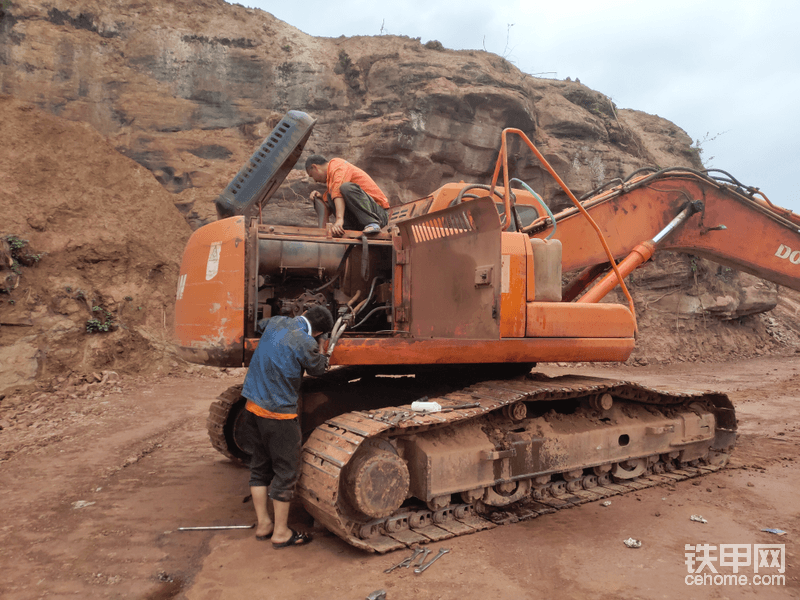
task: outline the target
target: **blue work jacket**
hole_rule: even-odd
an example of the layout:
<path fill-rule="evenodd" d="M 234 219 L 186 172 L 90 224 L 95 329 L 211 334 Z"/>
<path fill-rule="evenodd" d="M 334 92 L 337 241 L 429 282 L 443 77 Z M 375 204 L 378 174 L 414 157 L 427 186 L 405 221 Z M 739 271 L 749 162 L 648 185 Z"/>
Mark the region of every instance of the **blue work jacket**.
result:
<path fill-rule="evenodd" d="M 291 318 L 276 316 L 267 320 L 265 329 L 253 356 L 246 376 L 242 395 L 262 408 L 274 413 L 297 414 L 297 403 L 304 369 L 310 374 L 316 376 L 322 375 L 327 367 L 327 358 L 319 352 L 319 345 L 308 332 L 307 322 L 303 317 Z"/>

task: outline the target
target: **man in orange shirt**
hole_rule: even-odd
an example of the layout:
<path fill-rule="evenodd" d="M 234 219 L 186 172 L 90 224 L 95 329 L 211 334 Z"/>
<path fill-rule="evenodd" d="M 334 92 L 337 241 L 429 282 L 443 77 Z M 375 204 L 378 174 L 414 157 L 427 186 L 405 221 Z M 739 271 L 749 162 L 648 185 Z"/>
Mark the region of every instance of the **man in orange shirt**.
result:
<path fill-rule="evenodd" d="M 319 183 L 325 183 L 327 188 L 325 196 L 315 190 L 309 197 L 313 201 L 318 199 L 324 201 L 334 217 L 334 221 L 330 228 L 332 235 L 340 238 L 346 230 L 362 230 L 366 234 L 378 233 L 388 222 L 388 213 L 389 203 L 386 196 L 368 174 L 359 168 L 340 158 L 328 160 L 320 155 L 311 155 L 307 160 L 305 166 L 308 175 Z"/>

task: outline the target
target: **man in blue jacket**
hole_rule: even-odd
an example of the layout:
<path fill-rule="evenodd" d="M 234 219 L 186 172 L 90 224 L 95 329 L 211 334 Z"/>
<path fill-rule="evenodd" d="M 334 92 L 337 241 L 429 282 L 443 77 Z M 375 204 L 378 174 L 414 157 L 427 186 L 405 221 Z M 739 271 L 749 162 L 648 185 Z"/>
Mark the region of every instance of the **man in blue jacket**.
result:
<path fill-rule="evenodd" d="M 311 541 L 311 535 L 292 530 L 288 526 L 289 506 L 299 474 L 301 447 L 301 431 L 297 416 L 297 403 L 304 370 L 315 376 L 322 375 L 328 368 L 327 358 L 322 352 L 322 335 L 330 332 L 333 326 L 333 319 L 329 310 L 322 306 L 313 306 L 299 317 L 291 318 L 276 316 L 267 320 L 264 331 L 250 363 L 242 394 L 247 400 L 245 409 L 250 412 L 251 429 L 254 443 L 250 466 L 250 489 L 257 517 L 256 539 L 261 540 L 271 539 L 275 548 L 303 545 Z M 270 519 L 267 508 L 267 496 L 273 500 L 274 522 Z"/>

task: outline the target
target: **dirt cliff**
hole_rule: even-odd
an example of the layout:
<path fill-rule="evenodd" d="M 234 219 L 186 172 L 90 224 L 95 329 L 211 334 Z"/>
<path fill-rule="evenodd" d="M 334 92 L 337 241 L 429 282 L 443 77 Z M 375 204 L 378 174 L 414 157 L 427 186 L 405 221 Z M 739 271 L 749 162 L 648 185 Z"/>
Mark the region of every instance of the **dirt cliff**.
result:
<path fill-rule="evenodd" d="M 102 370 L 164 367 L 177 271 L 183 245 L 192 229 L 214 219 L 213 200 L 287 109 L 302 109 L 318 120 L 307 151 L 343 157 L 369 170 L 395 203 L 418 197 L 448 181 L 487 181 L 495 162 L 502 128 L 518 127 L 529 135 L 577 195 L 646 165 L 702 167 L 685 131 L 660 117 L 615 107 L 608 97 L 575 81 L 536 79 L 500 57 L 480 51 L 454 51 L 406 37 L 313 38 L 263 12 L 215 0 L 31 0 L 7 4 L 0 19 L 0 131 L 4 144 L 0 151 L 0 233 L 26 240 L 30 266 L 22 268 L 18 288 L 0 298 L 3 354 L 0 391 Z M 666 255 L 632 278 L 643 331 L 634 360 L 702 360 L 728 353 L 752 354 L 779 350 L 797 342 L 799 297 L 700 260 Z M 314 223 L 302 160 L 266 210 L 265 219 L 282 224 Z M 565 204 L 563 195 L 524 149 L 513 145 L 513 169 L 556 209 Z"/>
<path fill-rule="evenodd" d="M 610 98 L 577 82 L 540 79 L 524 74 L 503 58 L 486 52 L 445 50 L 441 44 L 396 36 L 313 38 L 263 12 L 215 0 L 102 0 L 33 0 L 11 4 L 0 24 L 0 90 L 63 118 L 89 123 L 119 151 L 151 170 L 194 226 L 214 218 L 211 201 L 277 121 L 289 109 L 304 110 L 318 120 L 309 150 L 354 161 L 370 172 L 396 203 L 424 195 L 444 182 L 485 180 L 492 172 L 503 127 L 519 127 L 534 140 L 572 189 L 580 195 L 608 179 L 651 164 L 701 167 L 690 138 L 679 127 L 659 117 L 616 108 Z M 305 198 L 309 183 L 298 169 L 272 205 L 275 220 L 295 224 L 314 215 Z M 515 171 L 557 207 L 565 199 L 526 151 L 517 146 Z"/>
<path fill-rule="evenodd" d="M 72 373 L 87 374 L 104 371 L 149 369 L 164 359 L 168 351 L 179 257 L 191 230 L 170 200 L 170 196 L 145 168 L 118 153 L 109 142 L 88 124 L 66 121 L 7 96 L 0 96 L 0 137 L 4 142 L 0 150 L 0 235 L 10 237 L 20 249 L 16 290 L 0 295 L 0 392 L 34 383 L 64 382 Z"/>

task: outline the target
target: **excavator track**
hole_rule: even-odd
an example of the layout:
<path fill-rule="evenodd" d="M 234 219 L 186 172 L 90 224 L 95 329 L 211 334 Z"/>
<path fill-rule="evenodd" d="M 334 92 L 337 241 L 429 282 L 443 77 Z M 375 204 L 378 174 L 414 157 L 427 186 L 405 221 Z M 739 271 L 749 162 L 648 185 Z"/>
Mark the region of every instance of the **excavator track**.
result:
<path fill-rule="evenodd" d="M 207 430 L 213 447 L 225 456 L 235 461 L 247 462 L 248 454 L 241 449 L 246 446 L 246 440 L 236 440 L 237 426 L 242 414 L 245 402 L 241 395 L 243 385 L 237 385 L 229 388 L 219 395 L 216 401 L 211 404 L 207 418 Z"/>
<path fill-rule="evenodd" d="M 727 395 L 715 393 L 674 393 L 642 386 L 631 382 L 573 376 L 554 378 L 533 374 L 524 378 L 483 382 L 433 399 L 445 408 L 468 404 L 473 407 L 430 413 L 411 412 L 410 405 L 344 413 L 315 428 L 304 446 L 298 491 L 308 511 L 327 528 L 356 548 L 381 553 L 467 534 L 617 495 L 707 474 L 724 466 L 735 441 L 735 413 Z M 538 427 L 560 422 L 597 421 L 597 432 L 613 426 L 608 424 L 626 413 L 634 420 L 652 414 L 653 424 L 642 428 L 645 446 L 666 436 L 675 436 L 676 422 L 688 438 L 671 442 L 667 453 L 661 448 L 626 461 L 600 463 L 587 451 L 583 464 L 520 475 L 508 470 L 536 449 L 557 465 L 559 452 L 541 445 L 539 437 L 521 433 L 526 423 Z M 492 467 L 497 483 L 474 490 L 463 489 L 422 500 L 420 490 L 442 475 L 434 464 L 436 460 L 449 461 L 446 449 L 438 456 L 435 449 L 466 430 L 492 433 L 492 449 L 476 447 L 470 456 L 480 456 L 480 461 L 452 479 L 468 478 L 473 470 Z M 421 460 L 414 444 L 427 436 L 433 440 L 426 445 L 433 450 Z M 428 465 L 423 477 L 407 474 L 406 465 Z M 548 408 L 563 405 L 572 401 L 576 411 L 573 416 Z M 545 411 L 527 422 L 526 411 L 542 406 Z M 457 453 L 475 437 L 458 439 L 453 446 Z M 618 404 L 614 418 L 607 418 L 611 404 Z M 545 442 L 552 444 L 569 434 L 560 434 Z M 508 425 L 505 432 L 493 428 L 492 423 Z M 619 435 L 619 445 L 628 444 L 627 435 Z M 408 486 L 416 490 L 415 499 L 408 491 Z"/>

